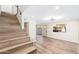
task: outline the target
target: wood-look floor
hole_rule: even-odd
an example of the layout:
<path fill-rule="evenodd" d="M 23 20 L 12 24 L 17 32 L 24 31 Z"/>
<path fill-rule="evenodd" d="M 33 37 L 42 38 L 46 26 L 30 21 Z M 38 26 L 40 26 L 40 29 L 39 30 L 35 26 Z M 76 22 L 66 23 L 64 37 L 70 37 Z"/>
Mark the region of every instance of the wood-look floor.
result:
<path fill-rule="evenodd" d="M 37 40 L 36 44 L 38 52 L 38 54 L 77 54 L 78 52 L 78 44 L 66 41 L 54 39 L 46 37 L 38 36 L 37 35 Z"/>

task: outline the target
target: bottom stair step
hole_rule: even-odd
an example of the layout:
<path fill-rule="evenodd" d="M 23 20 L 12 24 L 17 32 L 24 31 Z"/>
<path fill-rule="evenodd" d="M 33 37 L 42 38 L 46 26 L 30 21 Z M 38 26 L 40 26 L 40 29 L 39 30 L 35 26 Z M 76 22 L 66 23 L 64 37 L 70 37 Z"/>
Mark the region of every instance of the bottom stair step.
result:
<path fill-rule="evenodd" d="M 0 53 L 2 53 L 8 51 L 12 49 L 15 49 L 22 46 L 32 43 L 31 41 L 23 43 L 9 47 L 2 49 L 0 49 Z"/>
<path fill-rule="evenodd" d="M 36 51 L 36 47 L 34 46 L 33 46 L 23 49 L 20 50 L 20 49 L 17 51 L 11 54 L 29 54 L 34 51 Z"/>

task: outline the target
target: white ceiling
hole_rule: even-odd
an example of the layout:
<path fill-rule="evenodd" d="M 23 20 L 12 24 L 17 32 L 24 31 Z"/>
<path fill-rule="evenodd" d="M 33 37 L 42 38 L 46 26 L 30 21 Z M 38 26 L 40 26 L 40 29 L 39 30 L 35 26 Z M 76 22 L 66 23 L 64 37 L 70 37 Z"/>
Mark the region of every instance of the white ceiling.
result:
<path fill-rule="evenodd" d="M 55 18 L 54 21 L 67 20 L 78 20 L 79 18 L 79 6 L 77 5 L 61 5 L 57 7 L 61 7 L 57 10 L 56 9 L 56 5 L 31 5 L 33 6 L 29 6 L 26 11 L 26 13 L 30 18 L 31 16 L 31 19 L 36 21 L 38 23 L 43 23 L 52 22 L 50 20 L 51 18 Z"/>

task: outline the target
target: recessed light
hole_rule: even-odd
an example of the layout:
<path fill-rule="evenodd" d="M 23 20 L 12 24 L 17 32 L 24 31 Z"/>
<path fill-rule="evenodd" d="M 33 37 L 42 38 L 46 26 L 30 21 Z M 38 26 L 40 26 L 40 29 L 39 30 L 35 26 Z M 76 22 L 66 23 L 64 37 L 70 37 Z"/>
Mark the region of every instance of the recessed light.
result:
<path fill-rule="evenodd" d="M 56 6 L 56 8 L 55 6 L 56 10 L 60 9 L 60 6 Z"/>

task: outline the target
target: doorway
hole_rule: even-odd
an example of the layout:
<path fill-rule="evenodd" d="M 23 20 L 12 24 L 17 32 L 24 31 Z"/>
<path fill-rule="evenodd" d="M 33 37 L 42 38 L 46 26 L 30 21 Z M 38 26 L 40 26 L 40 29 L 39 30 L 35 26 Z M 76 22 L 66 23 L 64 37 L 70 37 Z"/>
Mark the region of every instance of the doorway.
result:
<path fill-rule="evenodd" d="M 47 25 L 37 25 L 36 28 L 36 39 L 39 40 L 43 39 L 43 36 L 47 36 Z"/>

